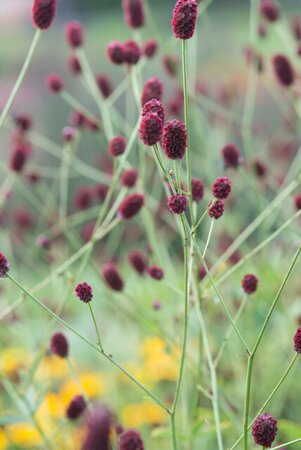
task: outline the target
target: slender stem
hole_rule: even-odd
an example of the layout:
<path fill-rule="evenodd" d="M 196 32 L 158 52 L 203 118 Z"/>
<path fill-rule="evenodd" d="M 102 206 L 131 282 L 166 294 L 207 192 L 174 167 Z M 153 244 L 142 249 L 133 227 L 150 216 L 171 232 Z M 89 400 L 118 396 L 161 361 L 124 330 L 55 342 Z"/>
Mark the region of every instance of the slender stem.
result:
<path fill-rule="evenodd" d="M 245 402 L 244 406 L 243 427 L 243 431 L 244 429 L 243 438 L 243 450 L 248 450 L 248 420 L 249 416 L 250 396 L 251 391 L 252 373 L 252 369 L 253 365 L 254 357 L 253 355 L 250 355 L 248 360 L 247 375 L 246 383 Z"/>
<path fill-rule="evenodd" d="M 39 40 L 41 35 L 41 30 L 37 29 L 34 35 L 32 42 L 25 60 L 16 82 L 0 116 L 0 128 L 1 128 L 10 110 L 20 87 L 28 69 Z"/>
<path fill-rule="evenodd" d="M 203 257 L 204 260 L 209 246 L 209 245 L 212 233 L 214 224 L 214 219 L 211 219 L 211 221 L 208 235 L 207 239 L 203 253 L 202 257 Z"/>
<path fill-rule="evenodd" d="M 93 121 L 96 125 L 100 125 L 100 118 L 93 114 L 75 98 L 68 91 L 64 90 L 60 92 L 60 94 L 61 98 L 68 104 L 77 111 L 81 113 L 87 118 Z"/>
<path fill-rule="evenodd" d="M 96 320 L 93 310 L 92 305 L 91 307 L 91 302 L 88 303 L 89 309 L 91 314 L 95 329 L 97 335 L 98 343 L 98 344 L 100 348 L 102 353 L 104 352 L 103 347 L 101 341 L 100 335 Z"/>
<path fill-rule="evenodd" d="M 297 443 L 301 442 L 301 438 L 300 438 L 293 440 L 275 447 L 273 447 L 269 450 L 276 450 L 280 449 L 285 448 L 296 443 Z"/>

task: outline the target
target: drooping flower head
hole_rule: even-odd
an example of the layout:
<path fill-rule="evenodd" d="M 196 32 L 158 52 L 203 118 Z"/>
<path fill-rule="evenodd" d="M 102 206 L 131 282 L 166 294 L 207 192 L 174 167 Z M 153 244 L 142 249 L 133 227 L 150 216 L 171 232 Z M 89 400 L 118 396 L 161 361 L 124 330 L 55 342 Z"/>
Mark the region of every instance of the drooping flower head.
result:
<path fill-rule="evenodd" d="M 89 303 L 92 300 L 93 296 L 93 291 L 91 286 L 86 282 L 82 282 L 77 285 L 75 291 L 76 295 L 79 299 L 80 300 L 85 303 Z"/>
<path fill-rule="evenodd" d="M 118 212 L 119 217 L 125 220 L 129 220 L 130 219 L 140 212 L 140 211 L 144 204 L 144 197 L 142 194 L 138 193 L 134 193 L 129 195 L 123 200 L 123 201 L 119 207 Z"/>
<path fill-rule="evenodd" d="M 103 266 L 101 272 L 104 279 L 108 287 L 109 287 L 113 290 L 118 291 L 122 291 L 124 287 L 124 282 L 122 278 L 116 265 L 112 263 L 108 263 L 104 265 Z"/>
<path fill-rule="evenodd" d="M 127 24 L 130 28 L 134 28 L 135 29 L 139 28 L 143 26 L 145 22 L 145 17 L 144 4 L 143 0 L 122 0 L 122 4 L 124 13 L 124 17 Z"/>
<path fill-rule="evenodd" d="M 252 434 L 254 438 L 255 444 L 262 446 L 266 448 L 270 448 L 277 434 L 278 429 L 277 424 L 277 420 L 270 414 L 260 414 L 256 419 L 252 427 Z"/>
<path fill-rule="evenodd" d="M 273 65 L 275 74 L 278 81 L 283 87 L 289 87 L 294 83 L 295 79 L 295 73 L 290 61 L 285 55 L 281 54 L 278 54 L 273 57 Z"/>
<path fill-rule="evenodd" d="M 198 8 L 196 0 L 178 0 L 174 8 L 172 21 L 172 25 L 174 34 L 177 39 L 188 39 L 192 38 L 195 30 Z"/>
<path fill-rule="evenodd" d="M 60 357 L 61 358 L 66 358 L 68 357 L 69 347 L 68 342 L 66 336 L 62 333 L 59 332 L 54 334 L 51 338 L 50 343 L 50 349 L 52 353 Z"/>
<path fill-rule="evenodd" d="M 177 120 L 174 120 L 167 123 L 163 130 L 162 147 L 166 156 L 170 159 L 177 160 L 183 158 L 185 154 L 187 146 L 187 134 L 186 127 L 184 123 Z"/>
<path fill-rule="evenodd" d="M 46 30 L 52 25 L 57 9 L 57 0 L 34 0 L 32 7 L 32 18 L 34 26 L 42 30 Z"/>

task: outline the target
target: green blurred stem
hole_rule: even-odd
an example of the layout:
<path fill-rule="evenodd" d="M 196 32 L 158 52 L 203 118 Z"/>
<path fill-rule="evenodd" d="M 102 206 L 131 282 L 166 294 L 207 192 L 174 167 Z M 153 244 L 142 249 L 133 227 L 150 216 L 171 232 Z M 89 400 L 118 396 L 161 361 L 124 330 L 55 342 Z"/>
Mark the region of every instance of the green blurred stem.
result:
<path fill-rule="evenodd" d="M 88 305 L 92 318 L 94 325 L 97 336 L 98 342 L 98 344 L 102 353 L 104 352 L 103 347 L 101 342 L 100 333 L 97 324 L 96 319 L 94 314 L 93 309 L 91 305 L 91 302 L 89 302 Z"/>
<path fill-rule="evenodd" d="M 23 65 L 16 82 L 0 116 L 0 128 L 1 128 L 11 108 L 13 103 L 16 96 L 28 69 L 39 40 L 41 35 L 41 30 L 37 29 L 35 33 L 29 50 Z"/>
<path fill-rule="evenodd" d="M 212 234 L 214 224 L 214 220 L 216 219 L 211 219 L 210 224 L 210 226 L 207 239 L 203 253 L 202 258 L 203 256 L 203 260 L 205 258 L 209 245 Z"/>
<path fill-rule="evenodd" d="M 275 447 L 273 447 L 269 450 L 276 450 L 280 449 L 285 448 L 294 444 L 297 443 L 301 442 L 301 438 L 300 438 L 293 440 Z"/>
<path fill-rule="evenodd" d="M 76 111 L 82 113 L 86 118 L 90 119 L 94 123 L 98 125 L 100 125 L 100 119 L 92 113 L 67 91 L 65 90 L 64 90 L 60 92 L 60 97 Z"/>

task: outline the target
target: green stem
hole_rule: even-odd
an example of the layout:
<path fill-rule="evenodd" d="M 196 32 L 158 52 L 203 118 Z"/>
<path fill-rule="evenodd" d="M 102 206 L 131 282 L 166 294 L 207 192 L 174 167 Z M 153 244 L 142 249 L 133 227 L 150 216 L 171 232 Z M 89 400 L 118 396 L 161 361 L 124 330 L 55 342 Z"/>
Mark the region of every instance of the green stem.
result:
<path fill-rule="evenodd" d="M 243 428 L 244 432 L 243 435 L 243 450 L 248 450 L 248 420 L 249 416 L 250 398 L 251 389 L 252 375 L 252 369 L 253 365 L 254 357 L 253 355 L 250 355 L 248 360 L 247 375 L 246 383 L 245 402 L 244 407 Z"/>
<path fill-rule="evenodd" d="M 269 450 L 277 450 L 283 448 L 285 448 L 296 443 L 297 443 L 301 442 L 301 438 L 300 438 L 293 440 L 275 447 L 273 447 Z"/>
<path fill-rule="evenodd" d="M 91 302 L 88 303 L 89 309 L 91 314 L 95 329 L 97 335 L 98 343 L 99 346 L 102 353 L 104 352 L 103 347 L 101 341 L 100 335 L 96 320 L 93 310 L 92 305 L 91 307 Z"/>
<path fill-rule="evenodd" d="M 214 223 L 214 219 L 211 219 L 210 227 L 209 230 L 207 239 L 203 253 L 202 257 L 203 257 L 204 260 L 209 246 L 209 245 L 212 234 Z"/>

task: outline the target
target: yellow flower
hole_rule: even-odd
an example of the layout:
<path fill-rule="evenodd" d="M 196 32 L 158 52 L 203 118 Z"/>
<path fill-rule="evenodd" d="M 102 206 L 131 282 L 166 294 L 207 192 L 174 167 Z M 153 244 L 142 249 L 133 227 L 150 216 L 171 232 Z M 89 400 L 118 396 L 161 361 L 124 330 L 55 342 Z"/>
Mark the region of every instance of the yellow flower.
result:
<path fill-rule="evenodd" d="M 4 431 L 0 429 L 0 450 L 6 450 L 8 448 L 8 444 Z"/>
<path fill-rule="evenodd" d="M 46 394 L 37 412 L 37 419 L 43 421 L 51 418 L 57 419 L 55 418 L 63 417 L 65 413 L 65 409 L 62 401 L 59 395 L 50 392 Z"/>
<path fill-rule="evenodd" d="M 5 349 L 1 352 L 0 359 L 0 372 L 3 372 L 3 374 L 8 376 L 12 374 L 21 368 L 25 368 L 29 364 L 30 358 L 28 353 L 25 349 L 21 348 L 9 348 Z"/>
<path fill-rule="evenodd" d="M 147 375 L 150 382 L 158 382 L 162 380 L 173 381 L 177 379 L 178 366 L 176 354 L 178 352 L 174 349 L 173 353 L 168 353 L 166 347 L 166 343 L 161 339 L 157 337 L 149 337 L 144 340 L 141 346 L 141 352 L 144 358 L 144 366 L 143 370 Z"/>
<path fill-rule="evenodd" d="M 28 448 L 33 448 L 41 444 L 42 439 L 38 431 L 32 426 L 28 424 L 15 424 L 7 427 L 9 434 L 11 440 L 17 445 Z"/>
<path fill-rule="evenodd" d="M 101 374 L 94 372 L 87 372 L 79 374 L 79 380 L 82 387 L 86 396 L 90 398 L 94 398 L 104 394 L 107 390 L 106 382 Z M 63 384 L 61 388 L 60 393 L 61 398 L 64 405 L 67 406 L 75 395 L 82 394 L 80 387 L 72 378 Z"/>
<path fill-rule="evenodd" d="M 164 423 L 166 420 L 166 415 L 162 409 L 158 406 L 150 402 L 142 402 L 144 403 L 130 404 L 125 407 L 122 413 L 125 427 L 139 427 L 145 424 L 155 425 Z"/>
<path fill-rule="evenodd" d="M 37 373 L 37 377 L 43 379 L 57 379 L 59 380 L 65 378 L 69 373 L 69 369 L 67 364 L 65 360 L 61 358 L 56 355 L 48 355 L 42 360 Z"/>

